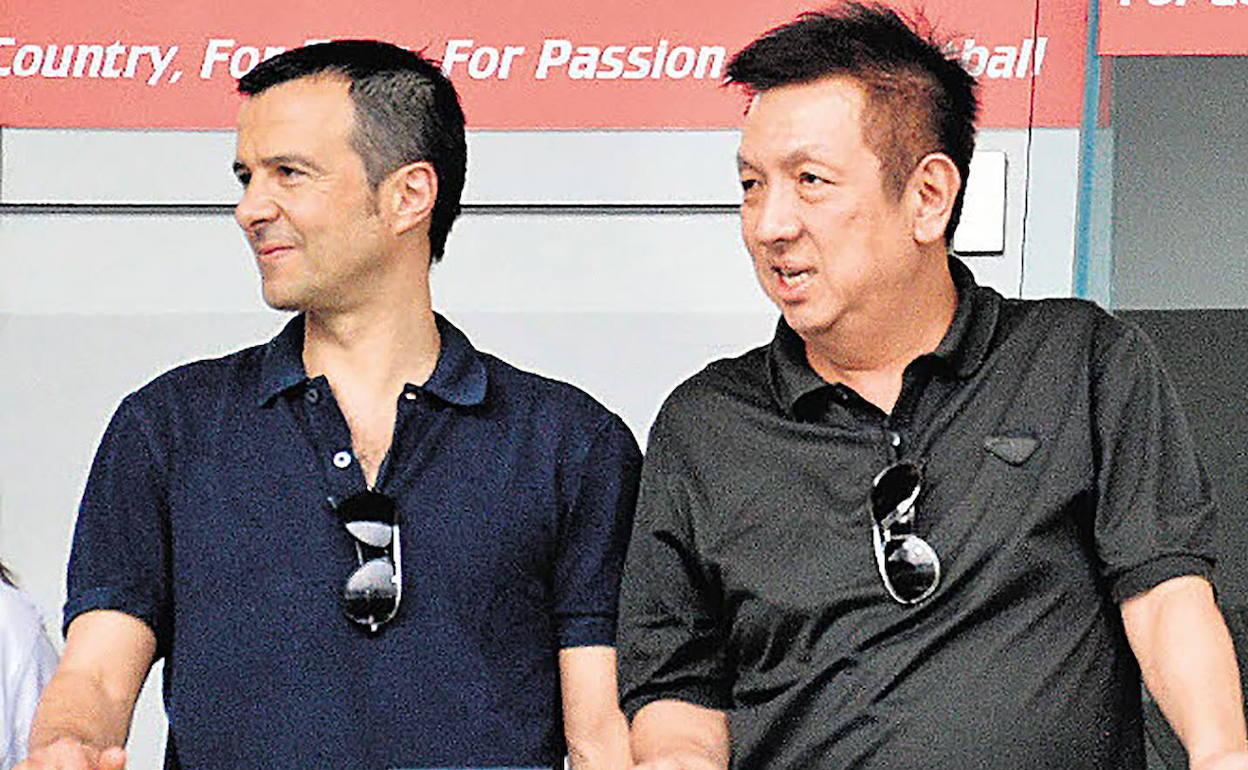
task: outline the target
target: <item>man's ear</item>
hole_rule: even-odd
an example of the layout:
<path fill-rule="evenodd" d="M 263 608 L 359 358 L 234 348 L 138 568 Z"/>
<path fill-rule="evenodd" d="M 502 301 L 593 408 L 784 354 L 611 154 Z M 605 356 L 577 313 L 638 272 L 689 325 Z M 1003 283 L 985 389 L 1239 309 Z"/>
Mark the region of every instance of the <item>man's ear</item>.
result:
<path fill-rule="evenodd" d="M 927 155 L 919 162 L 911 176 L 907 193 L 914 205 L 914 239 L 921 244 L 930 244 L 944 238 L 946 228 L 951 217 L 954 205 L 962 185 L 961 175 L 951 158 L 944 153 L 936 152 Z"/>
<path fill-rule="evenodd" d="M 403 235 L 420 225 L 429 221 L 437 196 L 437 176 L 431 162 L 419 161 L 402 166 L 393 172 L 383 181 L 378 193 L 380 206 L 395 235 Z"/>

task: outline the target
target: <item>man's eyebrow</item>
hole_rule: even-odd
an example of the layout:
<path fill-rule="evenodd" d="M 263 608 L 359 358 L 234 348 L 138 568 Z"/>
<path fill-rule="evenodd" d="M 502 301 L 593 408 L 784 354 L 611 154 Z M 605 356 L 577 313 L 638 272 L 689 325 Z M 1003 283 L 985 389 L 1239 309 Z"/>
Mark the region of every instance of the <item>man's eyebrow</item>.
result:
<path fill-rule="evenodd" d="M 814 162 L 826 166 L 834 166 L 831 161 L 823 157 L 829 150 L 825 146 L 817 144 L 811 144 L 797 147 L 779 158 L 779 165 L 783 168 L 792 168 L 806 162 Z M 738 153 L 736 157 L 737 166 L 739 170 L 760 170 L 755 165 Z"/>
<path fill-rule="evenodd" d="M 788 167 L 799 165 L 804 162 L 813 161 L 825 165 L 831 165 L 829 160 L 823 159 L 823 155 L 829 151 L 823 145 L 813 144 L 807 144 L 799 147 L 785 154 L 781 159 L 781 165 Z"/>
<path fill-rule="evenodd" d="M 757 170 L 755 166 L 747 160 L 739 153 L 736 156 L 736 163 L 738 170 Z"/>
<path fill-rule="evenodd" d="M 307 156 L 296 154 L 284 154 L 280 155 L 269 156 L 259 159 L 258 166 L 270 168 L 287 165 L 296 165 L 305 167 L 317 173 L 324 173 L 324 169 Z M 236 159 L 233 164 L 233 169 L 236 174 L 250 170 L 250 166 Z"/>

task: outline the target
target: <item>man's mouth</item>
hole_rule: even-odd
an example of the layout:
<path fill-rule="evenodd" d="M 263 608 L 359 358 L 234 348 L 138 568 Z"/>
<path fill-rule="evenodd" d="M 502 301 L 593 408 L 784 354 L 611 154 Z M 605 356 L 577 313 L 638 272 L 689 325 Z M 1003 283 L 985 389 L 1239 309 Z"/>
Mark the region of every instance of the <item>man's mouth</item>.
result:
<path fill-rule="evenodd" d="M 263 258 L 275 258 L 280 256 L 285 252 L 291 250 L 292 246 L 281 244 L 269 244 L 262 246 L 258 246 L 255 251 L 257 256 Z"/>
<path fill-rule="evenodd" d="M 782 287 L 789 289 L 795 289 L 800 287 L 809 279 L 812 274 L 812 270 L 808 269 L 773 267 L 772 269 Z"/>

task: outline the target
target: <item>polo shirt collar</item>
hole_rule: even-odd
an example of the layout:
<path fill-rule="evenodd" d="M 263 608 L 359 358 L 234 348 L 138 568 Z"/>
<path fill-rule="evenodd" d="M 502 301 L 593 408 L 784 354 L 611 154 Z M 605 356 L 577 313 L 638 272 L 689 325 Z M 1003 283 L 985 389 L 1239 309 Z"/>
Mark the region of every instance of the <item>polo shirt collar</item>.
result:
<path fill-rule="evenodd" d="M 439 314 L 434 315 L 440 338 L 440 351 L 438 361 L 428 381 L 422 386 L 408 384 L 407 389 L 424 391 L 448 403 L 463 407 L 479 405 L 484 402 L 488 383 L 488 375 L 482 356 L 461 331 Z M 263 406 L 270 403 L 279 395 L 308 381 L 302 358 L 304 338 L 304 314 L 299 314 L 290 320 L 278 335 L 263 347 L 257 396 L 259 405 Z"/>
<path fill-rule="evenodd" d="M 969 378 L 978 370 L 988 352 L 996 327 L 1001 297 L 993 290 L 978 286 L 971 271 L 957 257 L 949 256 L 949 267 L 958 296 L 955 314 L 948 330 L 937 348 L 925 357 L 944 365 L 951 374 L 962 379 Z M 767 354 L 768 374 L 774 398 L 786 413 L 792 416 L 799 401 L 809 394 L 829 385 L 811 367 L 806 357 L 805 343 L 781 316 Z"/>
<path fill-rule="evenodd" d="M 262 351 L 258 392 L 258 400 L 260 407 L 270 403 L 280 394 L 306 382 L 307 378 L 302 359 L 302 352 L 304 337 L 304 314 L 298 314 L 288 321 L 280 333 L 266 344 Z"/>

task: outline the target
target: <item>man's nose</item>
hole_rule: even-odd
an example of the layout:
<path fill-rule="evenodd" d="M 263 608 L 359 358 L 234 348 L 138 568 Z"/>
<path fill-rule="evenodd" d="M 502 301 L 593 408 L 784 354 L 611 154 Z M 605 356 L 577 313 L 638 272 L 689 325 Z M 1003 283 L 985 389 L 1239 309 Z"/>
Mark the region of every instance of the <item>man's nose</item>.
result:
<path fill-rule="evenodd" d="M 764 193 L 763 199 L 759 202 L 753 229 L 753 237 L 760 241 L 770 243 L 789 241 L 797 237 L 801 229 L 795 197 L 792 192 L 779 185 L 775 185 L 768 188 Z"/>
<path fill-rule="evenodd" d="M 236 206 L 234 213 L 236 221 L 243 230 L 250 234 L 259 227 L 275 219 L 278 213 L 278 208 L 272 196 L 263 184 L 254 179 L 244 188 L 242 196 Z"/>

